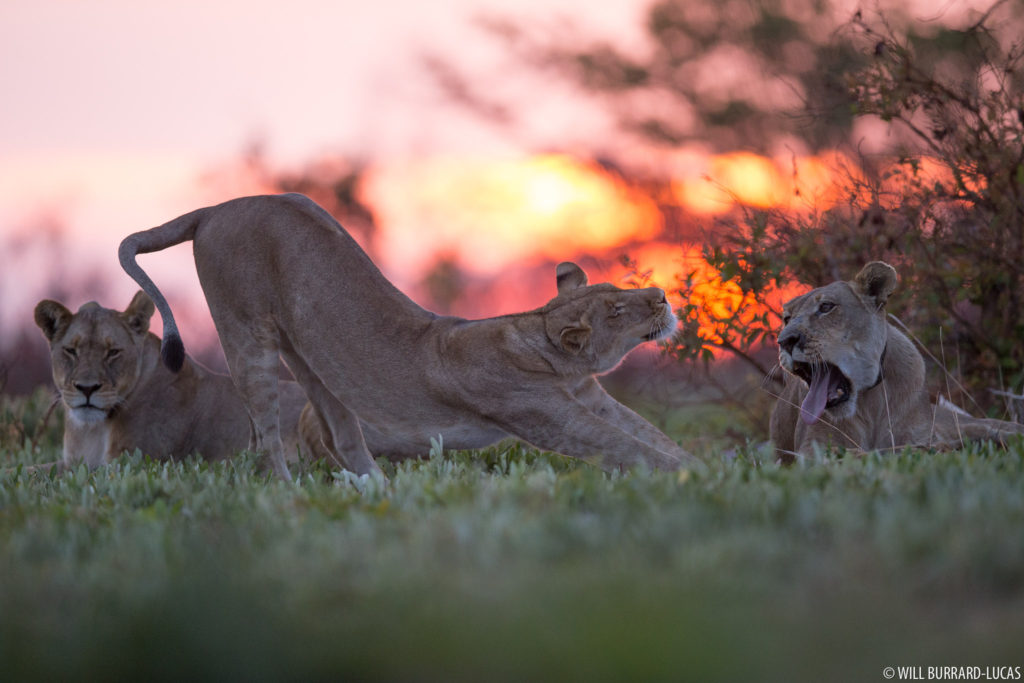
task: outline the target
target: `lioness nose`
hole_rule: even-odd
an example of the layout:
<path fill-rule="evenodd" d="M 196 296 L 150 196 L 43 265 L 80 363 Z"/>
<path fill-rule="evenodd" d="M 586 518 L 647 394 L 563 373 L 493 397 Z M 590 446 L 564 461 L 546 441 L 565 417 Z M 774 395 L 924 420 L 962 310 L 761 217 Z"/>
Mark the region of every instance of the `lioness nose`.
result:
<path fill-rule="evenodd" d="M 778 345 L 790 354 L 797 347 L 803 348 L 806 340 L 802 332 L 790 329 L 791 330 L 783 330 L 778 339 Z"/>
<path fill-rule="evenodd" d="M 98 384 L 75 384 L 76 389 L 78 389 L 85 397 L 87 399 L 96 391 L 102 386 Z"/>

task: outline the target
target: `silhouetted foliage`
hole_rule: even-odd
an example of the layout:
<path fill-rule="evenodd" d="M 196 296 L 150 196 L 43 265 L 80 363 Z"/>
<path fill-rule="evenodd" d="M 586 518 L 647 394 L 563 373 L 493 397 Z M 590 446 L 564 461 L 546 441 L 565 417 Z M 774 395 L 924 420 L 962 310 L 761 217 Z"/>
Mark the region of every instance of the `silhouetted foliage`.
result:
<path fill-rule="evenodd" d="M 890 309 L 946 367 L 960 376 L 968 389 L 1019 388 L 1024 381 L 1024 182 L 1024 92 L 1020 70 L 1024 47 L 1016 34 L 1002 41 L 991 11 L 964 29 L 939 29 L 928 41 L 911 31 L 897 33 L 880 18 L 872 23 L 857 15 L 847 28 L 868 61 L 845 77 L 856 115 L 872 115 L 890 123 L 900 142 L 892 157 L 865 159 L 844 178 L 845 201 L 823 212 L 745 211 L 741 219 L 716 232 L 704 255 L 747 297 L 733 315 L 722 321 L 723 341 L 714 345 L 745 351 L 778 328 L 777 308 L 763 308 L 771 292 L 794 280 L 816 286 L 838 279 L 850 279 L 866 261 L 881 259 L 896 265 L 903 281 Z M 710 340 L 689 333 L 686 325 L 671 349 L 683 359 L 703 354 Z M 988 408 L 996 401 L 987 391 L 973 391 L 973 398 Z M 683 315 L 690 324 L 700 312 L 684 306 Z"/>
<path fill-rule="evenodd" d="M 668 350 L 682 360 L 710 359 L 715 347 L 738 355 L 764 370 L 753 352 L 774 336 L 782 294 L 799 282 L 811 287 L 852 277 L 867 260 L 883 259 L 897 266 L 903 281 L 891 307 L 929 350 L 970 389 L 1022 386 L 1024 375 L 1024 167 L 1021 44 L 1024 4 L 1016 0 L 1000 0 L 984 10 L 965 11 L 962 5 L 944 5 L 931 16 L 909 16 L 900 5 L 880 3 L 872 13 L 837 16 L 834 6 L 814 0 L 737 2 L 702 0 L 659 0 L 646 13 L 647 50 L 636 52 L 562 31 L 491 18 L 485 24 L 525 65 L 563 78 L 565 83 L 600 98 L 628 132 L 651 147 L 670 149 L 696 142 L 720 151 L 743 149 L 775 153 L 788 148 L 794 154 L 846 148 L 851 167 L 835 172 L 842 199 L 829 208 L 807 205 L 801 210 L 759 210 L 743 206 L 707 230 L 704 256 L 721 273 L 712 287 L 726 296 L 709 297 L 706 276 L 696 271 L 679 274 L 683 325 Z M 889 149 L 869 155 L 862 151 L 858 120 L 882 129 Z M 973 392 L 979 403 L 990 408 L 994 400 L 988 392 Z M 661 193 L 673 180 L 665 176 Z"/>
<path fill-rule="evenodd" d="M 598 99 L 615 112 L 623 130 L 648 142 L 671 147 L 686 143 L 711 144 L 721 149 L 745 148 L 767 152 L 783 138 L 797 136 L 813 149 L 833 146 L 847 139 L 853 118 L 851 95 L 841 77 L 865 60 L 847 39 L 832 32 L 837 20 L 831 4 L 813 0 L 720 2 L 713 0 L 659 0 L 647 9 L 644 25 L 648 46 L 640 55 L 603 40 L 592 40 L 560 24 L 545 32 L 543 26 L 491 17 L 481 25 L 503 42 L 522 63 L 558 77 Z M 425 62 L 440 87 L 454 101 L 503 125 L 514 119 L 514 108 L 476 90 L 456 67 L 431 56 Z"/>
<path fill-rule="evenodd" d="M 463 295 L 466 286 L 465 277 L 456 259 L 452 257 L 441 257 L 428 271 L 421 284 L 429 300 L 427 304 L 430 309 L 443 314 L 450 314 L 454 304 Z"/>

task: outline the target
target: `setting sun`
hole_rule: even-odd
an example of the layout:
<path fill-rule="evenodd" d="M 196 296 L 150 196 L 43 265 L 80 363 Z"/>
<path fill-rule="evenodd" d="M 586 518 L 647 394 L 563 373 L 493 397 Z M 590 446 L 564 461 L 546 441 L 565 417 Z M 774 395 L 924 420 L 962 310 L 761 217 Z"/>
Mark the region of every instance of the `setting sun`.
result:
<path fill-rule="evenodd" d="M 564 259 L 582 253 L 603 251 L 629 242 L 650 240 L 661 231 L 661 217 L 652 199 L 594 165 L 562 155 L 543 155 L 503 161 L 469 160 L 424 160 L 372 169 L 362 189 L 368 203 L 374 206 L 383 229 L 377 246 L 382 259 L 401 271 L 421 271 L 440 255 L 456 259 L 459 265 L 475 273 L 488 273 L 513 264 Z"/>
<path fill-rule="evenodd" d="M 720 214 L 730 211 L 738 204 L 758 208 L 781 208 L 791 210 L 811 208 L 823 209 L 834 205 L 839 199 L 840 179 L 850 171 L 851 163 L 839 152 L 832 152 L 817 156 L 795 157 L 783 162 L 748 152 L 735 152 L 709 156 L 703 161 L 704 173 L 686 175 L 672 179 L 672 188 L 675 199 L 684 207 L 695 214 Z"/>

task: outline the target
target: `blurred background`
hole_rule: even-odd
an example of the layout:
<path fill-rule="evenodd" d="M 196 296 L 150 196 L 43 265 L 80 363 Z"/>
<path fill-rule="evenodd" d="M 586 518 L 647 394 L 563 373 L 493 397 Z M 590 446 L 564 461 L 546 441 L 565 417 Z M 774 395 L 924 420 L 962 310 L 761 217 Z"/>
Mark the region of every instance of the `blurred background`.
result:
<path fill-rule="evenodd" d="M 554 295 L 554 264 L 576 259 L 594 280 L 626 287 L 653 282 L 667 289 L 684 322 L 677 339 L 627 365 L 620 387 L 662 407 L 708 397 L 692 392 L 693 372 L 715 365 L 713 395 L 749 417 L 749 434 L 759 434 L 771 396 L 760 389 L 774 362 L 771 338 L 780 301 L 813 285 L 852 277 L 865 261 L 881 257 L 900 266 L 907 293 L 936 298 L 935 307 L 912 321 L 949 342 L 949 366 L 972 354 L 988 359 L 977 382 L 1013 389 L 1022 364 L 1012 348 L 1024 322 L 1004 319 L 999 336 L 983 329 L 984 299 L 1003 312 L 1014 305 L 1020 273 L 997 268 L 989 257 L 934 242 L 941 233 L 1008 255 L 1006 237 L 976 234 L 999 216 L 1020 245 L 1020 135 L 1023 122 L 1018 72 L 1021 1 L 988 2 L 765 0 L 462 0 L 354 2 L 321 0 L 142 3 L 125 1 L 6 0 L 0 11 L 0 389 L 20 394 L 48 381 L 48 352 L 30 313 L 38 299 L 56 298 L 74 309 L 88 300 L 123 309 L 137 288 L 116 263 L 121 238 L 205 205 L 248 194 L 299 190 L 324 205 L 356 237 L 388 277 L 420 304 L 439 312 L 479 318 L 538 307 Z M 187 245 L 141 259 L 175 308 L 188 351 L 213 367 L 224 368 Z M 925 260 L 930 253 L 936 280 L 906 274 Z M 985 206 L 995 192 L 1012 197 L 1008 205 Z M 978 270 L 1005 275 L 989 287 Z"/>

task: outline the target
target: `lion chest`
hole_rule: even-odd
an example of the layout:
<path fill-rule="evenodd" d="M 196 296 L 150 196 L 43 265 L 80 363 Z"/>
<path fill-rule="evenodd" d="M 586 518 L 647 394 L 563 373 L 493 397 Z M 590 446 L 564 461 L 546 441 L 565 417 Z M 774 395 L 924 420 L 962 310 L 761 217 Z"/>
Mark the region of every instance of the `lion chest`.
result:
<path fill-rule="evenodd" d="M 63 447 L 63 457 L 65 465 L 71 466 L 84 463 L 91 468 L 107 463 L 116 453 L 112 453 L 113 438 L 110 420 L 91 422 L 78 421 L 72 411 L 69 411 L 66 420 Z"/>

